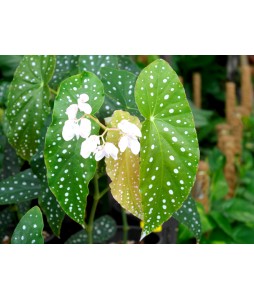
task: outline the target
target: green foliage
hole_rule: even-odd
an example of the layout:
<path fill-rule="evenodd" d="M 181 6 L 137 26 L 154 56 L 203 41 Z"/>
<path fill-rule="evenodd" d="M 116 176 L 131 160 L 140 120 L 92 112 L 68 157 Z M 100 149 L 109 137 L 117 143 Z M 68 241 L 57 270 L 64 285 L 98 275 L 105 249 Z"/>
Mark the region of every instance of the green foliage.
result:
<path fill-rule="evenodd" d="M 116 223 L 114 219 L 107 215 L 106 215 L 99 218 L 94 221 L 93 234 L 93 239 L 94 243 L 104 243 L 115 235 L 116 231 Z M 82 229 L 70 237 L 65 243 L 68 244 L 87 244 L 88 242 L 88 236 L 87 232 L 83 229 Z"/>
<path fill-rule="evenodd" d="M 135 98 L 139 109 L 141 113 L 146 119 L 142 124 L 141 153 L 140 178 L 140 188 L 144 212 L 144 217 L 145 225 L 143 231 L 143 237 L 170 218 L 174 212 L 179 209 L 187 197 L 194 182 L 199 156 L 198 143 L 192 114 L 182 86 L 176 74 L 170 66 L 164 60 L 156 60 L 142 71 L 137 80 L 135 90 Z"/>
<path fill-rule="evenodd" d="M 38 180 L 37 176 L 32 173 L 31 168 L 26 170 L 8 178 L 0 181 L 0 192 L 1 190 L 0 199 L 0 205 L 9 204 L 15 204 L 31 200 L 37 198 L 40 192 L 41 188 L 40 184 Z"/>
<path fill-rule="evenodd" d="M 63 81 L 60 86 L 58 94 L 55 101 L 52 123 L 48 129 L 46 137 L 45 152 L 45 161 L 47 169 L 47 175 L 49 186 L 65 213 L 78 223 L 83 225 L 86 205 L 86 199 L 89 192 L 88 187 L 89 182 L 94 176 L 96 168 L 96 162 L 94 158 L 84 159 L 80 154 L 82 139 L 73 139 L 67 142 L 62 137 L 62 131 L 64 123 L 68 119 L 65 113 L 70 104 L 77 104 L 78 96 L 83 93 L 87 93 L 89 97 L 89 103 L 92 108 L 92 114 L 96 113 L 102 105 L 104 98 L 104 94 L 103 85 L 95 74 L 87 72 L 73 76 Z M 99 130 L 98 126 L 92 119 L 92 134 L 98 134 Z"/>
<path fill-rule="evenodd" d="M 36 207 L 31 208 L 21 219 L 14 231 L 11 241 L 12 244 L 43 244 L 44 240 L 42 235 L 43 225 L 43 220 L 41 212 L 38 206 L 34 206 Z"/>
<path fill-rule="evenodd" d="M 24 159 L 29 161 L 33 155 L 37 152 L 41 137 L 40 132 L 47 117 L 50 111 L 49 105 L 50 93 L 48 83 L 52 77 L 55 65 L 55 56 L 24 56 L 19 65 L 15 73 L 14 78 L 10 86 L 10 91 L 8 99 L 6 114 L 9 125 L 8 138 L 10 143 L 16 150 L 18 155 L 19 155 Z"/>

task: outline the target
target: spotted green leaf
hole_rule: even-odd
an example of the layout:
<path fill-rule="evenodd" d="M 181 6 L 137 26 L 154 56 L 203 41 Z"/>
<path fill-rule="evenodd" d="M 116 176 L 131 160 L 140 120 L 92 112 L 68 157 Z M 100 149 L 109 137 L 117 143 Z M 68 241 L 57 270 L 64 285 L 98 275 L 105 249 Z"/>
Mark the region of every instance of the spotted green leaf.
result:
<path fill-rule="evenodd" d="M 155 61 L 142 70 L 137 80 L 135 88 L 135 98 L 139 109 L 145 120 L 142 124 L 141 153 L 140 176 L 140 187 L 144 212 L 144 228 L 141 236 L 144 237 L 157 227 L 170 218 L 174 212 L 180 208 L 187 197 L 194 183 L 199 157 L 199 151 L 197 138 L 192 114 L 182 85 L 179 80 L 177 75 L 165 60 L 160 59 Z"/>
<path fill-rule="evenodd" d="M 62 222 L 64 218 L 65 214 L 57 201 L 55 197 L 49 188 L 46 175 L 46 168 L 44 160 L 43 151 L 40 151 L 34 155 L 31 161 L 31 166 L 33 171 L 38 177 L 40 181 L 41 185 L 41 192 L 38 199 L 39 205 L 43 212 L 46 216 L 48 223 L 54 234 L 59 237 L 61 228 Z"/>
<path fill-rule="evenodd" d="M 21 219 L 25 214 L 31 207 L 32 200 L 28 200 L 30 201 L 21 202 L 16 204 L 17 212 L 18 219 Z"/>
<path fill-rule="evenodd" d="M 42 235 L 43 225 L 44 227 L 43 221 L 42 214 L 38 206 L 35 206 L 29 210 L 21 219 L 17 226 L 16 227 L 12 236 L 11 243 L 14 244 L 43 244 L 44 240 Z"/>
<path fill-rule="evenodd" d="M 0 199 L 0 205 L 9 204 L 16 204 L 22 202 L 28 201 L 37 198 L 41 190 L 41 187 L 37 176 L 32 173 L 31 168 L 21 172 L 15 175 L 4 180 L 0 181 L 0 192 L 1 190 Z"/>
<path fill-rule="evenodd" d="M 128 71 L 136 75 L 138 75 L 140 72 L 140 68 L 138 66 L 129 56 L 125 55 L 118 55 L 118 65 L 120 69 Z"/>
<path fill-rule="evenodd" d="M 96 162 L 93 157 L 85 159 L 80 155 L 81 143 L 85 140 L 82 138 L 76 139 L 76 137 L 67 142 L 62 137 L 62 131 L 64 123 L 68 118 L 65 113 L 70 104 L 77 104 L 78 96 L 84 93 L 88 94 L 90 100 L 88 102 L 92 108 L 92 114 L 96 113 L 102 105 L 104 98 L 104 94 L 103 85 L 95 74 L 88 72 L 82 72 L 82 73 L 71 77 L 63 81 L 60 86 L 58 94 L 55 100 L 52 122 L 47 131 L 44 156 L 47 170 L 47 175 L 49 186 L 65 213 L 78 223 L 83 224 L 86 205 L 86 200 L 88 193 L 88 184 L 95 174 Z M 99 130 L 98 125 L 92 120 L 92 134 L 98 134 Z"/>
<path fill-rule="evenodd" d="M 102 108 L 106 111 L 106 116 L 108 115 L 107 113 L 108 111 L 110 116 L 112 115 L 112 111 L 118 110 L 122 110 L 127 111 L 131 114 L 141 118 L 141 116 L 137 107 L 134 96 L 134 91 L 135 83 L 137 78 L 134 74 L 127 71 L 119 70 L 107 67 L 101 69 L 102 82 L 104 86 L 105 93 L 110 100 L 110 101 L 105 100 L 105 102 Z"/>
<path fill-rule="evenodd" d="M 0 84 L 0 106 L 4 106 L 5 105 L 7 101 L 7 97 L 10 83 L 6 81 L 1 81 Z"/>
<path fill-rule="evenodd" d="M 143 220 L 143 211 L 140 192 L 139 191 L 139 160 L 140 162 L 139 155 L 134 155 L 128 147 L 123 153 L 119 151 L 117 161 L 112 158 L 106 158 L 106 171 L 111 180 L 110 186 L 112 195 L 117 202 L 123 207 L 134 215 Z M 141 128 L 140 120 L 135 116 L 131 116 L 128 112 L 118 110 L 113 114 L 109 127 L 117 128 L 117 124 L 123 119 L 127 120 Z M 107 142 L 110 142 L 117 146 L 121 136 L 119 131 L 109 131 L 107 135 Z"/>
<path fill-rule="evenodd" d="M 97 75 L 98 76 L 100 76 L 100 71 L 102 67 L 107 67 L 105 66 L 116 68 L 118 67 L 118 63 L 117 56 L 115 55 L 81 55 L 79 58 L 79 68 L 80 72 L 85 71 L 89 71 Z"/>
<path fill-rule="evenodd" d="M 61 82 L 63 80 L 72 75 L 74 75 L 78 73 L 78 63 L 79 57 L 76 55 L 57 55 L 56 58 L 56 65 L 54 73 L 52 78 L 49 84 L 53 89 L 57 89 Z"/>
<path fill-rule="evenodd" d="M 40 143 L 40 131 L 46 118 L 50 111 L 49 105 L 50 93 L 48 83 L 52 77 L 55 65 L 55 56 L 24 56 L 19 65 L 15 73 L 14 78 L 10 86 L 6 114 L 9 124 L 8 138 L 10 143 L 16 150 L 18 155 L 29 161 L 34 154 L 38 151 L 38 146 Z"/>
<path fill-rule="evenodd" d="M 196 203 L 194 199 L 190 196 L 189 196 L 183 204 L 180 209 L 173 214 L 173 217 L 179 222 L 185 225 L 194 235 L 198 240 L 200 240 L 202 231 L 201 230 L 201 223 L 199 213 L 198 214 Z"/>
<path fill-rule="evenodd" d="M 106 215 L 99 218 L 94 221 L 93 236 L 93 242 L 96 243 L 103 243 L 105 242 L 114 236 L 116 232 L 116 224 L 115 220 L 111 217 L 107 215 Z M 88 237 L 87 233 L 84 229 L 79 231 L 70 237 L 65 243 L 68 244 L 87 244 L 88 242 Z"/>

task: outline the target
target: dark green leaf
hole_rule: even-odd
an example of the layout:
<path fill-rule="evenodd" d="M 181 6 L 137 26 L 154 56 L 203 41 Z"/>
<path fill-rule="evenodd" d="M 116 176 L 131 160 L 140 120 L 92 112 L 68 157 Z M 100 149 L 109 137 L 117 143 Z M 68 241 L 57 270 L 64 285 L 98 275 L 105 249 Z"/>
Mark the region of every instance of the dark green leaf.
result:
<path fill-rule="evenodd" d="M 118 65 L 120 69 L 128 71 L 137 75 L 140 73 L 140 69 L 136 63 L 134 63 L 134 62 L 129 56 L 125 55 L 118 55 Z"/>
<path fill-rule="evenodd" d="M 55 65 L 55 56 L 24 56 L 15 73 L 14 78 L 10 86 L 10 91 L 8 99 L 6 114 L 9 125 L 8 138 L 10 143 L 16 150 L 18 155 L 26 160 L 30 160 L 33 155 L 37 152 L 41 137 L 40 132 L 50 111 L 49 103 L 50 93 L 48 85 L 53 73 Z"/>
<path fill-rule="evenodd" d="M 98 76 L 100 76 L 100 71 L 102 67 L 110 67 L 117 68 L 118 66 L 117 61 L 118 63 L 117 56 L 113 55 L 81 55 L 79 59 L 79 68 L 80 72 L 84 71 L 88 71 L 93 73 L 97 75 Z"/>
<path fill-rule="evenodd" d="M 142 202 L 144 210 L 144 219 L 145 225 L 143 230 L 142 237 L 148 234 L 153 230 L 171 217 L 173 213 L 179 209 L 189 194 L 194 182 L 198 164 L 199 156 L 199 150 L 195 127 L 192 114 L 182 85 L 177 75 L 169 65 L 164 60 L 157 60 L 141 71 L 137 80 L 135 90 L 135 98 L 139 109 L 141 113 L 146 119 L 142 124 L 140 179 L 140 188 L 142 196 Z"/>
<path fill-rule="evenodd" d="M 10 83 L 6 81 L 1 81 L 0 84 L 0 107 L 3 106 L 5 106 L 7 101 L 8 91 Z"/>
<path fill-rule="evenodd" d="M 139 111 L 135 101 L 134 94 L 134 90 L 135 84 L 137 77 L 133 74 L 127 71 L 119 70 L 111 68 L 105 67 L 101 69 L 102 82 L 104 85 L 105 94 L 106 94 L 108 98 L 111 98 L 111 101 L 106 101 L 106 99 L 102 108 L 107 113 L 104 115 L 108 116 L 107 111 L 113 112 L 116 110 L 121 110 L 128 111 L 132 115 L 134 115 L 141 119 L 142 117 Z"/>
<path fill-rule="evenodd" d="M 116 223 L 114 219 L 107 215 L 106 215 L 99 218 L 94 221 L 93 238 L 93 242 L 96 243 L 103 243 L 105 242 L 114 236 L 116 232 Z M 65 243 L 68 244 L 87 244 L 88 242 L 88 236 L 86 231 L 85 230 L 81 230 L 76 233 L 69 238 Z"/>
<path fill-rule="evenodd" d="M 9 78 L 13 77 L 14 73 L 20 62 L 23 56 L 21 55 L 0 55 L 0 68 L 2 73 L 4 77 L 9 77 Z"/>
<path fill-rule="evenodd" d="M 61 228 L 62 222 L 64 218 L 65 214 L 57 201 L 55 197 L 49 188 L 46 175 L 46 167 L 44 162 L 43 151 L 40 151 L 34 155 L 31 161 L 31 166 L 33 171 L 38 177 L 40 181 L 41 185 L 41 192 L 39 196 L 39 204 L 44 214 L 45 214 L 50 227 L 55 235 L 59 237 Z"/>
<path fill-rule="evenodd" d="M 195 237 L 199 240 L 201 236 L 201 223 L 199 214 L 197 210 L 196 202 L 190 195 L 186 201 L 185 200 L 181 208 L 173 214 L 173 217 L 179 222 L 183 224 L 193 233 Z"/>
<path fill-rule="evenodd" d="M 53 89 L 57 89 L 61 82 L 62 81 L 68 77 L 69 77 L 78 73 L 78 61 L 79 57 L 76 55 L 57 55 L 56 58 L 56 65 L 54 73 L 52 78 L 49 84 Z"/>
<path fill-rule="evenodd" d="M 12 244 L 43 244 L 44 240 L 42 235 L 43 225 L 43 221 L 42 214 L 38 206 L 34 206 L 36 207 L 31 208 L 21 219 L 14 231 L 11 241 Z"/>
<path fill-rule="evenodd" d="M 0 205 L 9 204 L 15 204 L 31 200 L 37 198 L 41 190 L 41 187 L 39 182 L 37 176 L 32 173 L 31 168 L 26 170 L 6 179 L 5 179 L 0 182 L 0 192 L 1 190 L 0 199 Z"/>
<path fill-rule="evenodd" d="M 11 211 L 10 207 L 8 207 L 0 211 L 0 243 L 6 234 L 9 227 L 14 223 L 15 219 L 15 213 L 12 211 Z"/>

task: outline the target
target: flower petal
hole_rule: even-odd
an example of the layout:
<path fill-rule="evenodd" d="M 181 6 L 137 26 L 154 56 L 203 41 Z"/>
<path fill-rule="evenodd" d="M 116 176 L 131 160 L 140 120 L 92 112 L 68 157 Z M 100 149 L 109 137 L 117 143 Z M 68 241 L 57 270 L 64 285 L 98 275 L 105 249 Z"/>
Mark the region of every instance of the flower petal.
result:
<path fill-rule="evenodd" d="M 89 134 L 90 136 L 91 130 L 91 121 L 85 118 L 82 118 L 80 123 L 79 132 L 80 136 L 84 138 L 88 138 Z"/>
<path fill-rule="evenodd" d="M 137 155 L 140 151 L 140 144 L 138 140 L 136 139 L 130 138 L 129 141 L 129 145 L 131 150 L 133 154 Z"/>
<path fill-rule="evenodd" d="M 66 110 L 66 114 L 68 115 L 68 119 L 70 120 L 74 120 L 76 119 L 76 115 L 78 111 L 78 105 L 76 104 L 71 104 Z"/>
<path fill-rule="evenodd" d="M 75 129 L 74 131 L 75 126 L 75 122 L 72 120 L 66 120 L 62 132 L 63 139 L 66 141 L 70 141 L 75 135 Z"/>
<path fill-rule="evenodd" d="M 88 101 L 89 100 L 89 96 L 86 94 L 84 93 L 80 95 L 78 99 L 78 103 L 82 102 L 83 103 Z"/>
<path fill-rule="evenodd" d="M 124 152 L 128 146 L 129 142 L 128 139 L 129 138 L 125 135 L 121 137 L 119 142 L 118 145 L 119 148 L 121 152 Z"/>
<path fill-rule="evenodd" d="M 135 136 L 140 137 L 142 136 L 140 129 L 134 124 L 126 120 L 122 120 L 122 121 L 118 123 L 118 127 L 122 132 L 131 136 Z"/>
<path fill-rule="evenodd" d="M 103 148 L 102 149 L 96 152 L 95 155 L 95 160 L 98 161 L 102 159 L 103 157 L 104 159 L 105 154 L 106 154 Z"/>
<path fill-rule="evenodd" d="M 119 151 L 117 147 L 112 143 L 107 142 L 106 144 L 105 142 L 104 150 L 106 153 L 105 157 L 106 156 L 107 157 L 111 156 L 114 160 L 117 160 L 117 156 Z"/>
<path fill-rule="evenodd" d="M 89 104 L 85 103 L 79 103 L 78 106 L 81 112 L 82 111 L 86 113 L 86 114 L 90 114 L 92 112 L 92 108 Z"/>

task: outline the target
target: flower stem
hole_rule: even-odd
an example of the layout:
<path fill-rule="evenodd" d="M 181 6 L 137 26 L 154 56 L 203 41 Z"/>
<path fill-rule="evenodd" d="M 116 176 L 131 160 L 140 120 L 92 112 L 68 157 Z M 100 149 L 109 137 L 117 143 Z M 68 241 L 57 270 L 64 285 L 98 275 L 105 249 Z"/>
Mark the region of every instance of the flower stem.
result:
<path fill-rule="evenodd" d="M 126 212 L 124 208 L 122 208 L 122 214 L 123 230 L 123 244 L 126 244 L 128 239 L 128 231 L 129 229 L 127 220 L 127 216 Z"/>
<path fill-rule="evenodd" d="M 57 95 L 57 91 L 56 91 L 53 89 L 49 87 L 50 92 L 56 95 Z"/>
<path fill-rule="evenodd" d="M 107 127 L 103 124 L 96 118 L 93 116 L 89 114 L 85 115 L 87 116 L 96 122 L 99 126 L 105 130 L 107 130 Z"/>
<path fill-rule="evenodd" d="M 93 233 L 94 219 L 97 206 L 99 201 L 104 195 L 104 194 L 108 192 L 109 188 L 110 187 L 106 187 L 101 193 L 99 190 L 99 177 L 97 173 L 96 173 L 93 180 L 94 184 L 94 196 L 93 203 L 89 218 L 88 223 L 86 227 L 86 229 L 88 236 L 88 243 L 91 244 L 93 243 Z"/>

